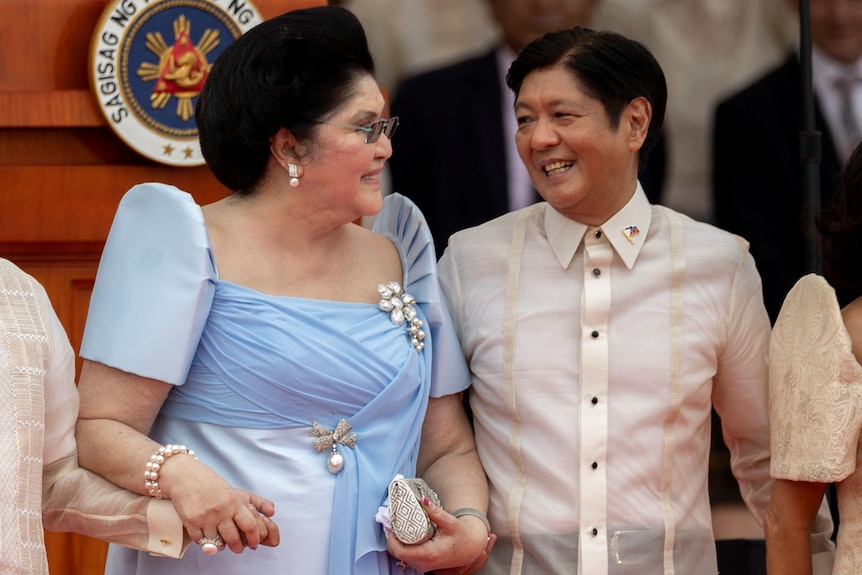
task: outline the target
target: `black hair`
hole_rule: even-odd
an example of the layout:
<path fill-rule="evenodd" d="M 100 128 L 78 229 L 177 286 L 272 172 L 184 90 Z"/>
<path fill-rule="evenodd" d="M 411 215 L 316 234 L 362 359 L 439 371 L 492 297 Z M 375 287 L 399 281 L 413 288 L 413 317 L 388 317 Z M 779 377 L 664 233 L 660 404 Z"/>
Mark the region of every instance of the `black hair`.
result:
<path fill-rule="evenodd" d="M 635 98 L 644 97 L 651 105 L 652 115 L 646 138 L 639 155 L 639 167 L 644 168 L 648 154 L 659 139 L 665 114 L 667 98 L 667 85 L 661 66 L 645 46 L 620 34 L 608 31 L 597 31 L 582 27 L 576 27 L 571 29 L 548 33 L 525 46 L 508 70 L 506 82 L 517 98 L 524 80 L 528 74 L 536 70 L 547 69 L 560 65 L 569 70 L 587 95 L 602 102 L 606 114 L 613 129 L 617 128 L 624 108 Z"/>
<path fill-rule="evenodd" d="M 355 15 L 346 9 L 334 6 L 320 6 L 291 11 L 255 26 L 227 47 L 215 61 L 198 98 L 195 114 L 203 156 L 215 177 L 230 190 L 243 193 L 251 192 L 263 177 L 270 152 L 270 138 L 284 126 L 299 140 L 309 139 L 317 132 L 316 120 L 326 117 L 351 97 L 357 79 L 374 73 L 374 65 L 364 30 Z"/>
<path fill-rule="evenodd" d="M 842 185 L 830 205 L 818 215 L 816 223 L 821 236 L 824 268 L 824 275 L 831 285 L 838 288 L 847 288 L 858 289 L 862 288 L 862 215 L 862 145 L 857 145 L 850 157 L 843 171 Z"/>

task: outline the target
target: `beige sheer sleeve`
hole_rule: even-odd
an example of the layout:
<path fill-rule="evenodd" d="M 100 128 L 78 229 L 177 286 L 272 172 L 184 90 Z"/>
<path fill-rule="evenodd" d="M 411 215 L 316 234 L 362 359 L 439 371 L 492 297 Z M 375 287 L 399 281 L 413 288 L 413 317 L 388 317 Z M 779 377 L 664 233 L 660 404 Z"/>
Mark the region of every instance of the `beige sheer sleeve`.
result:
<path fill-rule="evenodd" d="M 774 327 L 770 347 L 771 472 L 774 478 L 823 483 L 840 482 L 857 468 L 857 448 L 862 427 L 862 367 L 856 362 L 834 291 L 822 277 L 811 274 L 800 279 L 788 295 Z"/>
<path fill-rule="evenodd" d="M 155 555 L 177 558 L 182 556 L 190 542 L 170 502 L 139 495 L 120 488 L 97 475 L 77 466 L 77 454 L 73 453 L 45 467 L 43 475 L 43 524 L 46 529 L 54 531 L 73 531 L 134 548 L 146 550 Z"/>
<path fill-rule="evenodd" d="M 41 393 L 44 404 L 44 441 L 42 449 L 42 516 L 44 528 L 54 531 L 72 531 L 168 557 L 180 558 L 188 545 L 182 523 L 168 500 L 157 500 L 122 489 L 99 476 L 78 466 L 75 436 L 75 424 L 78 414 L 79 399 L 74 380 L 74 352 L 44 290 L 34 283 L 34 289 L 50 351 L 47 355 L 48 364 L 44 372 Z"/>
<path fill-rule="evenodd" d="M 4 520 L 0 532 L 0 560 L 5 572 L 47 573 L 42 527 L 55 531 L 74 531 L 170 557 L 181 557 L 188 545 L 180 520 L 169 501 L 159 501 L 123 490 L 77 465 L 75 429 L 79 403 L 75 382 L 74 351 L 43 287 L 13 264 L 0 257 L 0 389 L 7 400 L 0 403 L 0 470 L 5 480 L 1 498 Z M 43 519 L 39 523 L 40 498 Z"/>

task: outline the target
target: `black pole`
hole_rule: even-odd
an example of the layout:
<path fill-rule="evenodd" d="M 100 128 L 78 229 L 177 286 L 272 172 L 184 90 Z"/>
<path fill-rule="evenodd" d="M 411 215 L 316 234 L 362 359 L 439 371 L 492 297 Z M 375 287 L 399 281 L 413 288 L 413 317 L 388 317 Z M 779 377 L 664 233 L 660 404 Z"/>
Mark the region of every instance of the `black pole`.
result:
<path fill-rule="evenodd" d="M 810 23 L 809 0 L 799 0 L 800 28 L 800 63 L 802 86 L 802 105 L 803 129 L 800 133 L 800 158 L 803 164 L 803 188 L 805 205 L 806 245 L 806 267 L 808 272 L 822 275 L 822 260 L 821 245 L 815 224 L 815 217 L 821 205 L 819 176 L 821 157 L 821 133 L 816 130 L 812 78 Z M 834 483 L 829 485 L 826 496 L 834 524 L 832 540 L 836 542 L 840 521 L 838 510 L 836 487 Z"/>
<path fill-rule="evenodd" d="M 810 20 L 809 0 L 799 0 L 800 30 L 800 51 L 799 55 L 801 72 L 802 116 L 803 128 L 799 135 L 800 149 L 800 159 L 803 165 L 803 185 L 806 233 L 807 238 L 805 259 L 808 272 L 822 274 L 822 261 L 821 246 L 815 224 L 815 217 L 821 206 L 820 181 L 819 177 L 821 157 L 821 132 L 816 129 L 814 99 L 812 79 Z"/>

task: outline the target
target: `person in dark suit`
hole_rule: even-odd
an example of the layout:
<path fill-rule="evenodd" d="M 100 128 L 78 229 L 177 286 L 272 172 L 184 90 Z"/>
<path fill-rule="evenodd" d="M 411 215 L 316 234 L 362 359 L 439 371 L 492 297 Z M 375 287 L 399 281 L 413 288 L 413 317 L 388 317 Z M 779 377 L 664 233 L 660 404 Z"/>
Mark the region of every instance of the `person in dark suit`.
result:
<path fill-rule="evenodd" d="M 400 117 L 399 144 L 394 147 L 390 165 L 392 189 L 414 200 L 423 212 L 433 234 L 438 255 L 442 253 L 451 234 L 539 200 L 514 146 L 515 123 L 512 96 L 505 84 L 506 71 L 520 49 L 534 38 L 559 29 L 589 24 L 599 0 L 563 0 L 553 3 L 530 0 L 488 0 L 493 15 L 501 30 L 502 40 L 499 46 L 482 55 L 406 79 L 393 91 L 392 114 Z"/>
<path fill-rule="evenodd" d="M 802 111 L 800 66 L 796 55 L 792 55 L 779 67 L 751 86 L 720 104 L 715 115 L 713 158 L 713 185 L 717 225 L 750 240 L 751 250 L 762 276 L 765 304 L 773 323 L 788 291 L 805 272 L 805 248 L 806 242 L 803 179 L 799 137 Z M 833 196 L 841 166 L 829 129 L 818 106 L 815 122 L 821 132 L 822 149 L 819 184 L 823 203 Z"/>
<path fill-rule="evenodd" d="M 770 318 L 774 322 L 785 296 L 797 280 L 806 273 L 806 245 L 805 204 L 799 134 L 802 129 L 802 83 L 798 55 L 792 54 L 783 63 L 749 86 L 719 103 L 714 118 L 712 184 L 718 225 L 747 239 L 763 280 L 764 299 Z M 862 75 L 862 7 L 850 0 L 812 0 L 810 8 L 811 20 L 813 82 L 815 91 L 816 125 L 821 134 L 820 188 L 821 202 L 812 208 L 816 212 L 831 201 L 840 182 L 839 174 L 855 139 L 842 132 L 840 102 L 835 90 L 836 78 L 847 73 Z M 853 97 L 858 103 L 862 95 L 861 84 Z"/>

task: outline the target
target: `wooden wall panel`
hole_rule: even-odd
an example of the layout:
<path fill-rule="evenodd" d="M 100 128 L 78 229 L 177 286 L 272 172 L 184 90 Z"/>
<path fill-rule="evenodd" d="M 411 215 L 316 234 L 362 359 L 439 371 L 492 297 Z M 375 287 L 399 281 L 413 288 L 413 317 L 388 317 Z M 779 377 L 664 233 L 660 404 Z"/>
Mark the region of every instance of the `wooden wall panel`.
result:
<path fill-rule="evenodd" d="M 100 165 L 84 166 L 57 166 L 0 168 L 0 181 L 4 182 L 0 194 L 0 214 L 27 214 L 22 218 L 5 218 L 0 229 L 0 243 L 38 241 L 52 242 L 61 241 L 87 242 L 105 240 L 116 208 L 125 191 L 137 183 L 155 181 L 167 182 L 191 193 L 200 203 L 206 203 L 224 196 L 227 192 L 211 175 L 206 167 L 190 168 L 179 168 L 133 165 L 108 167 Z"/>
<path fill-rule="evenodd" d="M 149 181 L 167 182 L 191 193 L 199 203 L 208 203 L 228 193 L 205 168 L 179 168 L 158 164 L 134 153 L 106 125 L 90 91 L 87 73 L 91 36 L 108 0 L 0 0 L 0 255 L 16 263 L 44 285 L 76 351 L 80 343 L 98 260 L 116 207 L 124 192 L 134 184 Z M 103 542 L 75 534 L 45 533 L 51 575 L 102 575 L 107 546 Z M 326 4 L 319 0 L 253 0 L 261 15 L 268 19 L 290 9 Z"/>

